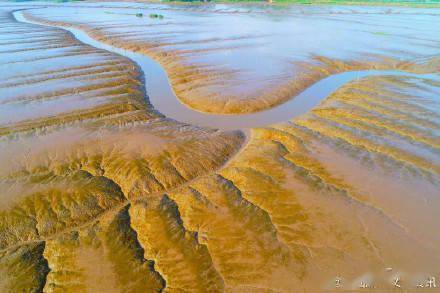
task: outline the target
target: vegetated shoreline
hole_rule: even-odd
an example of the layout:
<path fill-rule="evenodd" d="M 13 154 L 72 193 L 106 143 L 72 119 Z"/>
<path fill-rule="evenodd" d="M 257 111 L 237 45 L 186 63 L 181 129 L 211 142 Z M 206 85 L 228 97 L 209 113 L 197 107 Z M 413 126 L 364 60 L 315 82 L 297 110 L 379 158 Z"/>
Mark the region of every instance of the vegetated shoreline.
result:
<path fill-rule="evenodd" d="M 104 2 L 123 2 L 156 3 L 179 5 L 192 5 L 190 6 L 198 5 L 203 6 L 213 4 L 227 4 L 234 5 L 232 4 L 245 5 L 257 5 L 278 6 L 303 5 L 307 6 L 312 5 L 327 6 L 372 6 L 395 7 L 427 8 L 440 8 L 440 2 L 436 2 L 435 0 L 426 0 L 428 1 L 420 0 L 412 1 L 376 0 L 372 1 L 364 0 L 272 0 L 273 2 L 250 0 L 213 0 L 209 1 L 195 0 L 110 0 Z M 84 0 L 66 0 L 66 2 L 102 2 L 102 0 L 94 0 L 90 1 Z"/>
<path fill-rule="evenodd" d="M 234 5 L 232 4 L 245 5 L 259 5 L 278 6 L 278 7 L 294 5 L 307 6 L 312 5 L 327 6 L 371 6 L 394 7 L 428 8 L 440 8 L 440 2 L 433 0 L 417 0 L 413 1 L 409 0 L 405 1 L 397 0 L 375 0 L 371 1 L 365 0 L 272 0 L 272 2 L 261 0 L 262 1 L 250 0 L 211 0 L 207 1 L 199 0 L 107 0 L 90 0 L 92 1 L 84 0 L 50 0 L 46 2 L 62 3 L 75 2 L 117 2 L 157 3 L 177 5 L 192 5 L 190 6 L 198 5 L 203 6 L 213 4 L 227 4 Z M 33 2 L 38 0 L 11 0 L 11 2 Z"/>

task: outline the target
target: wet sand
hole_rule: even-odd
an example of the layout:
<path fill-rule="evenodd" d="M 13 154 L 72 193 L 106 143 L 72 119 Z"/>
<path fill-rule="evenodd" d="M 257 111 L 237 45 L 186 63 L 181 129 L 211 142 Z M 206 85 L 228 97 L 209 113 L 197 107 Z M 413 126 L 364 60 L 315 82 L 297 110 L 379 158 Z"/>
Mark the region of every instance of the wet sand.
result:
<path fill-rule="evenodd" d="M 327 88 L 325 78 L 307 102 L 303 100 L 296 109 L 288 102 L 280 105 L 283 111 L 259 120 L 273 111 L 268 104 L 251 116 L 213 115 L 212 121 L 204 122 L 211 115 L 187 108 L 178 92 L 163 100 L 170 104 L 160 104 L 162 87 L 151 88 L 152 75 L 166 81 L 166 75 L 158 76 L 126 58 L 82 43 L 61 29 L 17 22 L 12 15 L 13 10 L 27 5 L 9 5 L 0 9 L 0 70 L 6 74 L 0 85 L 0 111 L 11 115 L 0 124 L 0 273 L 0 291 L 81 291 L 91 287 L 95 291 L 131 291 L 148 292 L 188 290 L 198 292 L 320 291 L 334 288 L 336 278 L 340 276 L 344 289 L 358 289 L 361 282 L 368 282 L 385 291 L 391 290 L 393 277 L 400 276 L 404 286 L 410 289 L 438 274 L 440 238 L 435 232 L 440 204 L 437 196 L 440 184 L 439 131 L 440 120 L 439 87 L 436 58 L 420 46 L 412 47 L 420 56 L 417 62 L 404 61 L 399 68 L 414 74 L 393 70 L 388 74 L 353 77 L 352 73 L 335 74 L 344 68 L 336 59 L 328 61 L 329 70 L 317 77 L 331 76 Z M 97 6 L 120 11 L 128 4 L 143 9 L 151 4 L 115 3 L 82 3 L 35 10 L 34 16 L 46 21 L 71 21 L 72 10 L 102 11 Z M 158 4 L 155 9 L 198 19 L 203 15 L 212 15 L 213 7 L 193 9 Z M 230 20 L 241 14 L 259 19 L 266 8 L 256 7 L 251 10 L 227 5 L 215 9 Z M 106 31 L 112 24 L 120 30 L 120 17 L 138 20 L 134 15 L 109 15 L 101 24 Z M 90 16 L 76 14 L 75 26 L 86 31 L 101 20 L 79 20 Z M 358 19 L 378 19 L 381 8 L 368 8 L 357 12 Z M 400 13 L 420 23 L 427 12 L 401 8 Z M 347 8 L 332 8 L 331 18 L 350 21 Z M 190 121 L 183 111 L 167 113 L 175 104 L 193 115 L 202 115 L 203 119 Z M 322 15 L 323 9 L 311 6 L 300 14 Z M 32 116 L 11 112 L 11 105 Z M 173 71 L 164 66 L 173 87 Z M 224 130 L 245 127 L 250 122 L 245 132 Z M 296 19 L 289 9 L 282 17 Z M 224 118 L 231 118 L 231 124 L 220 124 Z M 401 27 L 393 16 L 389 23 Z M 191 79 L 186 85 L 202 85 Z M 54 102 L 60 105 L 59 112 L 54 111 Z M 99 282 L 103 278 L 111 278 L 112 282 Z M 209 106 L 209 97 L 200 101 Z M 423 27 L 414 24 L 414 32 Z M 126 28 L 135 29 L 129 21 Z M 167 82 L 168 94 L 173 92 Z"/>
<path fill-rule="evenodd" d="M 103 9 L 70 5 L 61 12 L 55 8 L 33 11 L 29 16 L 38 20 L 66 26 L 73 26 L 87 32 L 92 38 L 105 44 L 147 55 L 159 63 L 166 70 L 173 89 L 179 99 L 189 107 L 202 112 L 229 114 L 256 112 L 275 106 L 287 101 L 321 79 L 338 72 L 377 69 L 431 73 L 439 70 L 438 61 L 429 61 L 437 55 L 436 20 L 437 8 L 429 11 L 408 8 L 342 7 L 312 6 L 308 8 L 293 6 L 278 10 L 263 6 L 250 6 L 245 9 L 238 6 L 225 7 L 221 5 L 201 6 L 171 6 L 164 4 L 148 4 L 102 3 Z M 163 14 L 163 19 L 152 19 L 147 15 L 158 12 Z M 426 68 L 427 63 L 436 64 L 434 68 Z M 135 17 L 136 13 L 143 13 L 144 17 Z"/>
<path fill-rule="evenodd" d="M 435 79 L 440 77 L 438 74 L 412 74 L 408 72 L 387 70 L 352 71 L 330 75 L 307 88 L 299 94 L 290 98 L 289 101 L 269 110 L 263 110 L 258 113 L 252 114 L 221 115 L 207 114 L 194 110 L 182 104 L 176 96 L 170 84 L 169 79 L 164 69 L 156 62 L 148 56 L 115 47 L 95 40 L 81 30 L 70 27 L 56 26 L 72 33 L 81 42 L 128 58 L 134 62 L 139 67 L 147 81 L 145 84 L 145 91 L 154 108 L 167 117 L 180 122 L 216 129 L 229 130 L 235 130 L 239 129 L 261 127 L 280 122 L 293 119 L 301 115 L 306 113 L 339 88 L 350 81 L 376 75 L 385 76 L 400 76 L 426 78 Z M 21 10 L 13 14 L 18 21 L 38 24 L 42 23 L 28 21 Z"/>

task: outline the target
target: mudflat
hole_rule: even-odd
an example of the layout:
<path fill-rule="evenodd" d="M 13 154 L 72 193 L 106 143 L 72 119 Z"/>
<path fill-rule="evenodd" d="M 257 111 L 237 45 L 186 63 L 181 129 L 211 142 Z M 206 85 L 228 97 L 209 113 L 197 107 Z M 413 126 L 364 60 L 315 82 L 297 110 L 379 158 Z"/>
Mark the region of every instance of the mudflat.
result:
<path fill-rule="evenodd" d="M 121 2 L 39 3 L 0 3 L 0 292 L 157 292 L 162 291 L 227 292 L 313 292 L 343 288 L 356 290 L 365 285 L 391 291 L 396 279 L 409 290 L 440 276 L 440 235 L 436 233 L 440 207 L 440 145 L 439 8 L 355 6 L 185 5 Z"/>

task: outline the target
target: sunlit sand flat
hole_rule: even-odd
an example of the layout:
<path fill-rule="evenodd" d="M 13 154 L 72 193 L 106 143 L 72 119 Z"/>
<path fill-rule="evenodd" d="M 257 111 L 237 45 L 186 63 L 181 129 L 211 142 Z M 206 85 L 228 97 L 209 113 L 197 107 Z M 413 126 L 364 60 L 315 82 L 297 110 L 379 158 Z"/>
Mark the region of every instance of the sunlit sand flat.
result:
<path fill-rule="evenodd" d="M 0 292 L 319 292 L 342 284 L 345 289 L 358 289 L 363 284 L 373 284 L 388 293 L 398 275 L 401 285 L 411 289 L 435 275 L 440 283 L 440 236 L 437 232 L 440 212 L 440 55 L 440 8 L 343 6 L 187 5 L 121 2 L 39 3 L 0 3 Z"/>
<path fill-rule="evenodd" d="M 244 113 L 258 111 L 284 102 L 325 76 L 344 71 L 368 69 L 400 69 L 410 71 L 424 70 L 417 65 L 426 63 L 426 58 L 438 57 L 438 31 L 435 27 L 439 11 L 407 8 L 396 8 L 392 9 L 369 7 L 338 8 L 330 7 L 297 7 L 275 10 L 268 8 L 264 12 L 260 6 L 228 12 L 220 11 L 222 6 L 194 7 L 158 5 L 96 3 L 84 8 L 79 7 L 39 9 L 25 12 L 29 18 L 55 24 L 63 24 L 80 28 L 99 41 L 145 54 L 159 62 L 167 72 L 174 90 L 181 101 L 190 107 L 200 111 L 214 113 Z M 148 14 L 160 12 L 164 19 L 149 18 Z M 146 17 L 135 17 L 140 12 Z M 93 6 L 104 6 L 98 9 Z"/>

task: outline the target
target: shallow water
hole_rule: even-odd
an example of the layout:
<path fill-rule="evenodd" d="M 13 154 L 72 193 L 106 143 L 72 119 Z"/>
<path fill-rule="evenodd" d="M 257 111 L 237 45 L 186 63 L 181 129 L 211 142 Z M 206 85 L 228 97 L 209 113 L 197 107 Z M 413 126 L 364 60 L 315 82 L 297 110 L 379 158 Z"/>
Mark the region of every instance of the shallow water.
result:
<path fill-rule="evenodd" d="M 261 289 L 286 293 L 293 288 L 315 292 L 333 288 L 335 276 L 343 276 L 345 288 L 356 290 L 365 276 L 374 277 L 374 283 L 391 289 L 389 277 L 402 273 L 405 286 L 418 276 L 439 275 L 439 235 L 435 233 L 440 208 L 439 191 L 439 76 L 435 74 L 409 74 L 399 71 L 364 71 L 335 74 L 311 86 L 301 94 L 278 107 L 251 115 L 214 115 L 197 112 L 180 103 L 169 84 L 174 72 L 150 60 L 147 56 L 111 47 L 91 39 L 82 31 L 72 29 L 78 39 L 103 49 L 95 49 L 74 39 L 63 30 L 16 22 L 10 14 L 13 8 L 4 13 L 0 8 L 0 20 L 25 38 L 22 28 L 51 32 L 59 37 L 58 43 L 68 42 L 93 52 L 88 54 L 0 65 L 6 76 L 0 83 L 0 97 L 11 99 L 0 106 L 20 118 L 37 118 L 2 128 L 0 140 L 0 225 L 0 247 L 1 291 L 35 291 L 35 282 L 29 285 L 22 280 L 36 280 L 41 271 L 47 271 L 38 285 L 49 289 L 55 286 L 93 288 L 100 285 L 95 291 L 109 291 L 95 280 L 114 278 L 113 289 L 152 292 L 144 265 L 151 260 L 167 281 L 162 286 L 198 291 L 225 286 L 231 290 Z M 64 7 L 129 7 L 154 9 L 208 18 L 214 13 L 233 12 L 261 19 L 258 15 L 275 9 L 258 6 L 224 5 L 183 7 L 134 3 L 82 3 L 61 5 L 47 19 L 62 15 Z M 309 113 L 291 122 L 278 123 L 262 128 L 253 128 L 246 141 L 240 132 L 223 132 L 178 123 L 156 113 L 145 100 L 134 63 L 117 54 L 126 56 L 138 63 L 145 74 L 146 88 L 152 104 L 166 116 L 192 124 L 228 129 L 262 126 L 293 118 L 313 108 Z M 121 31 L 120 16 L 137 20 L 134 16 L 110 15 L 108 20 L 101 20 L 98 12 L 97 19 L 89 21 L 111 32 L 103 42 L 111 42 L 116 31 L 125 34 L 125 39 L 139 37 L 143 26 Z M 338 17 L 354 8 L 336 7 L 332 8 L 306 7 L 304 14 Z M 228 41 L 197 43 L 190 41 L 198 35 L 187 34 L 190 44 L 174 44 L 172 29 L 167 28 L 170 46 L 218 48 Z M 261 62 L 260 71 L 247 74 L 257 90 L 265 85 L 256 83 L 277 55 Z M 250 50 L 249 60 L 265 47 L 260 38 L 240 38 L 236 43 L 262 44 Z M 106 85 L 96 90 L 75 92 L 81 79 L 87 84 L 101 79 Z M 59 86 L 72 87 L 72 92 L 41 100 L 28 95 L 46 95 Z M 117 84 L 130 86 L 112 95 L 102 93 L 113 88 L 113 83 L 107 84 L 114 75 L 124 76 Z M 364 8 L 362 17 L 376 19 L 382 8 Z M 66 25 L 80 25 L 74 21 L 91 15 L 74 15 L 66 10 Z M 41 255 L 43 265 L 36 270 L 21 270 L 39 263 L 26 255 Z M 41 235 L 44 242 L 41 251 L 28 250 L 28 244 L 39 240 Z M 128 198 L 127 206 L 109 200 L 116 195 Z M 2 285 L 8 282 L 32 289 L 3 289 Z M 296 16 L 290 9 L 275 12 L 287 18 Z M 192 64 L 196 55 L 205 60 L 206 55 L 193 53 L 187 61 Z M 144 28 L 152 39 L 164 37 Z M 277 83 L 277 75 L 269 74 L 268 83 Z M 42 15 L 46 11 L 39 9 L 24 15 Z M 68 235 L 80 235 L 73 246 Z M 111 111 L 98 104 L 104 98 Z M 7 57 L 18 61 L 20 52 Z M 401 13 L 411 13 L 411 9 L 398 8 Z M 88 116 L 88 100 L 94 113 Z M 239 77 L 236 84 L 224 84 L 241 88 Z M 428 67 L 421 66 L 420 72 L 430 72 Z M 11 230 L 19 236 L 8 239 Z M 22 249 L 25 255 L 10 255 Z M 92 269 L 86 260 L 96 260 Z M 140 261 L 129 257 L 143 254 Z M 35 57 L 50 55 L 37 51 Z M 223 48 L 212 55 L 226 53 Z M 212 276 L 213 267 L 220 277 Z M 348 48 L 340 48 L 342 57 Z M 274 60 L 274 72 L 280 73 Z M 19 89 L 6 93 L 16 85 Z M 246 70 L 237 73 L 243 78 Z M 237 66 L 243 69 L 245 60 Z"/>
<path fill-rule="evenodd" d="M 85 45 L 76 40 L 67 32 L 52 28 L 16 22 L 11 14 L 11 9 L 0 7 L 0 35 L 2 39 L 0 43 L 0 126 L 6 128 L 33 120 L 32 125 L 38 124 L 38 121 L 56 119 L 74 113 L 90 113 L 98 108 L 116 104 L 124 97 L 124 93 L 115 91 L 121 83 L 127 85 L 127 77 L 126 73 L 132 69 L 132 65 L 124 58 L 113 55 L 108 52 Z M 35 37 L 36 33 L 43 36 Z M 111 70 L 115 65 L 117 69 Z"/>
<path fill-rule="evenodd" d="M 402 61 L 414 61 L 420 58 L 438 54 L 440 26 L 440 9 L 427 10 L 402 7 L 388 8 L 381 7 L 291 6 L 280 8 L 252 5 L 173 6 L 158 4 L 126 3 L 89 3 L 85 4 L 73 4 L 33 11 L 32 14 L 52 21 L 65 21 L 72 24 L 85 25 L 101 31 L 111 39 L 117 38 L 136 44 L 155 44 L 163 51 L 176 52 L 184 57 L 184 62 L 189 65 L 206 66 L 215 70 L 224 70 L 234 74 L 220 78 L 222 82 L 216 82 L 202 89 L 210 93 L 222 95 L 232 95 L 238 99 L 256 95 L 301 73 L 303 69 L 298 66 L 297 62 L 305 62 L 316 63 L 313 56 L 324 56 L 333 60 L 338 59 L 348 61 L 373 61 L 385 56 Z M 159 13 L 165 15 L 162 20 L 148 18 L 149 13 Z M 135 13 L 143 13 L 144 17 L 136 17 Z"/>
<path fill-rule="evenodd" d="M 235 129 L 249 128 L 265 126 L 279 122 L 290 120 L 309 111 L 321 101 L 345 84 L 353 80 L 362 78 L 368 76 L 386 75 L 409 76 L 419 77 L 440 80 L 440 76 L 435 74 L 414 74 L 393 70 L 384 71 L 376 70 L 346 72 L 332 75 L 319 81 L 287 102 L 274 108 L 256 113 L 237 115 L 219 115 L 202 113 L 191 109 L 179 102 L 170 85 L 166 73 L 159 64 L 147 56 L 115 47 L 95 40 L 79 29 L 68 27 L 61 27 L 73 33 L 77 39 L 86 44 L 118 54 L 125 56 L 137 63 L 142 70 L 145 76 L 145 85 L 150 101 L 157 110 L 166 116 L 178 121 L 201 126 L 228 130 Z M 21 11 L 13 13 L 18 21 L 34 23 L 26 20 L 23 16 Z"/>

